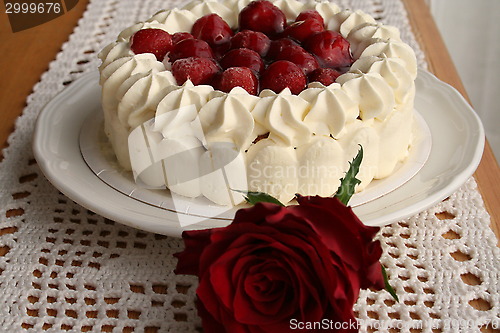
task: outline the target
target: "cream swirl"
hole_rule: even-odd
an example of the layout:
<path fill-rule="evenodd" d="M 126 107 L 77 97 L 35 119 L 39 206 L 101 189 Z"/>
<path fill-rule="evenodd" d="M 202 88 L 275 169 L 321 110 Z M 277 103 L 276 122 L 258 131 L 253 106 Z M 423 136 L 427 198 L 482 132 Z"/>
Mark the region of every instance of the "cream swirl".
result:
<path fill-rule="evenodd" d="M 347 37 L 351 30 L 352 30 L 358 26 L 367 23 L 371 23 L 375 24 L 376 22 L 374 18 L 368 14 L 360 10 L 353 11 L 349 10 L 343 10 L 333 16 L 327 23 L 327 28 L 330 30 L 339 31 L 343 37 Z"/>
<path fill-rule="evenodd" d="M 386 25 L 379 23 L 366 23 L 358 26 L 351 30 L 347 38 L 351 46 L 351 50 L 354 58 L 357 59 L 366 47 L 371 44 L 375 42 L 373 39 L 391 40 L 401 41 L 399 29 L 393 26 Z"/>
<path fill-rule="evenodd" d="M 200 119 L 207 142 L 229 142 L 234 143 L 238 150 L 246 150 L 250 145 L 253 140 L 254 120 L 250 112 L 258 101 L 258 97 L 251 95 L 242 88 L 236 86 L 227 94 L 222 94 L 209 100 L 200 110 L 199 115 Z"/>
<path fill-rule="evenodd" d="M 330 135 L 337 137 L 344 127 L 345 123 L 353 121 L 359 114 L 358 104 L 353 101 L 341 88 L 340 84 L 335 83 L 327 87 L 319 88 L 309 88 L 300 93 L 299 97 L 310 103 L 310 110 L 304 118 L 304 123 L 309 127 L 311 131 L 317 135 Z"/>
<path fill-rule="evenodd" d="M 119 58 L 111 62 L 100 71 L 100 83 L 102 87 L 102 105 L 104 113 L 104 129 L 106 134 L 110 140 L 120 165 L 127 170 L 131 169 L 128 147 L 128 136 L 130 132 L 130 127 L 127 121 L 123 122 L 119 119 L 117 110 L 120 101 L 117 97 L 117 93 L 121 85 L 131 76 L 161 71 L 165 69 L 162 63 L 157 61 L 153 54 L 142 54 L 133 56 Z"/>
<path fill-rule="evenodd" d="M 400 41 L 390 40 L 384 41 L 379 39 L 377 42 L 370 45 L 361 53 L 360 57 L 367 57 L 372 56 L 383 57 L 383 55 L 389 58 L 397 58 L 401 59 L 404 63 L 406 68 L 411 75 L 413 81 L 416 77 L 417 73 L 417 62 L 415 54 L 413 50 L 409 45 L 405 43 Z"/>
<path fill-rule="evenodd" d="M 209 99 L 210 92 L 213 92 L 213 87 L 206 85 L 193 85 L 189 79 L 181 86 L 177 86 L 173 85 L 168 88 L 168 91 L 164 98 L 158 103 L 156 114 L 158 116 L 170 111 L 180 109 L 180 108 L 192 105 L 199 111 L 203 105 L 205 105 Z"/>
<path fill-rule="evenodd" d="M 166 94 L 166 88 L 176 83 L 175 79 L 170 71 L 153 72 L 151 71 L 147 73 L 140 73 L 130 76 L 118 89 L 116 96 L 119 101 L 118 108 L 118 117 L 122 123 L 127 124 L 133 129 L 148 120 L 154 116 L 159 102 Z"/>
<path fill-rule="evenodd" d="M 411 93 L 414 89 L 414 82 L 409 72 L 406 70 L 404 62 L 398 58 L 389 58 L 385 57 L 381 58 L 373 56 L 361 58 L 354 62 L 349 71 L 355 72 L 360 71 L 364 73 L 379 73 L 390 86 L 393 90 L 396 101 L 399 104 L 406 104 L 407 98 L 413 95 Z"/>
<path fill-rule="evenodd" d="M 335 4 L 329 1 L 309 1 L 305 4 L 304 9 L 313 9 L 317 11 L 321 15 L 324 20 L 325 23 L 328 23 L 332 18 L 335 15 L 341 11 L 339 7 Z"/>
<path fill-rule="evenodd" d="M 395 100 L 393 91 L 379 73 L 360 73 L 347 73 L 342 75 L 337 78 L 337 82 L 342 83 L 342 89 L 355 101 L 359 103 L 360 117 L 364 120 L 375 118 L 382 121 L 394 108 L 395 104 Z"/>
<path fill-rule="evenodd" d="M 197 19 L 205 15 L 214 13 L 218 15 L 227 22 L 230 27 L 236 28 L 238 23 L 234 15 L 233 10 L 227 7 L 223 4 L 215 0 L 196 0 L 189 3 L 182 8 L 189 11 L 194 14 Z"/>
<path fill-rule="evenodd" d="M 192 26 L 197 18 L 193 13 L 187 10 L 183 10 L 175 8 L 168 10 L 163 10 L 158 12 L 146 22 L 160 22 L 163 26 L 162 28 L 170 33 L 181 32 L 189 32 Z"/>
<path fill-rule="evenodd" d="M 99 68 L 100 71 L 112 62 L 117 59 L 125 57 L 131 57 L 135 54 L 131 50 L 128 42 L 121 40 L 119 40 L 114 42 L 107 45 L 104 49 L 99 52 L 98 57 L 102 62 Z"/>
<path fill-rule="evenodd" d="M 290 90 L 287 88 L 278 94 L 268 90 L 264 90 L 261 94 L 259 99 L 252 112 L 255 121 L 260 127 L 256 127 L 255 134 L 260 135 L 269 132 L 269 139 L 283 144 L 289 146 L 295 146 L 309 140 L 311 133 L 309 129 L 303 121 L 306 114 L 309 108 L 309 103 L 298 96 L 291 94 Z"/>
<path fill-rule="evenodd" d="M 115 110 L 118 105 L 118 101 L 116 95 L 119 88 L 130 76 L 141 73 L 156 72 L 165 70 L 165 69 L 162 63 L 157 61 L 155 56 L 152 54 L 147 53 L 126 57 L 119 58 L 109 64 L 101 70 L 100 80 L 102 87 L 102 103 L 104 109 Z"/>
<path fill-rule="evenodd" d="M 296 0 L 273 0 L 272 3 L 279 8 L 280 8 L 285 15 L 287 19 L 287 20 L 291 20 L 294 21 L 297 16 L 304 10 L 304 5 L 303 3 Z"/>
<path fill-rule="evenodd" d="M 246 7 L 249 3 L 253 1 L 254 0 L 222 0 L 222 4 L 226 7 L 233 10 L 233 17 L 232 21 L 236 22 L 235 24 L 239 23 L 238 22 L 238 17 L 241 10 Z"/>

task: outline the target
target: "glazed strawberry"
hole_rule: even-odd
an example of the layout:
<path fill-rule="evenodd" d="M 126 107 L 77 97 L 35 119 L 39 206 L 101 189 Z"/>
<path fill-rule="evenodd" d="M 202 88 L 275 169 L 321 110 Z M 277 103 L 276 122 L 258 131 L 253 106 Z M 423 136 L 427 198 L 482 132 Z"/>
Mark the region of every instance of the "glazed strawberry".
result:
<path fill-rule="evenodd" d="M 220 61 L 220 64 L 223 69 L 226 69 L 232 67 L 246 67 L 251 69 L 256 73 L 260 73 L 264 68 L 264 64 L 262 59 L 258 53 L 249 49 L 241 48 L 232 50 L 225 54 Z"/>
<path fill-rule="evenodd" d="M 322 67 L 337 68 L 349 66 L 352 64 L 353 60 L 351 55 L 349 42 L 338 33 L 329 30 L 314 34 L 304 41 L 304 48 L 308 51 L 316 55 Z"/>
<path fill-rule="evenodd" d="M 271 64 L 262 74 L 260 83 L 261 89 L 270 89 L 277 93 L 281 92 L 284 88 L 289 88 L 293 94 L 299 94 L 306 86 L 307 81 L 303 71 L 298 66 L 291 62 L 286 60 L 280 60 Z"/>
<path fill-rule="evenodd" d="M 212 46 L 212 49 L 214 53 L 215 57 L 216 60 L 220 60 L 230 49 L 231 43 L 229 42 L 225 42 L 227 43 Z"/>
<path fill-rule="evenodd" d="M 287 27 L 283 33 L 285 37 L 292 38 L 300 42 L 302 42 L 306 39 L 313 34 L 323 31 L 324 27 L 322 23 L 315 19 L 308 19 L 296 22 Z"/>
<path fill-rule="evenodd" d="M 285 47 L 292 46 L 298 46 L 300 45 L 296 42 L 288 38 L 283 38 L 276 40 L 272 41 L 268 52 L 266 56 L 266 59 L 270 60 L 274 60 L 282 51 Z"/>
<path fill-rule="evenodd" d="M 229 26 L 219 15 L 215 14 L 210 14 L 204 16 L 200 18 L 194 23 L 192 28 L 191 33 L 195 38 L 203 40 L 207 42 L 211 46 L 223 44 L 229 41 L 233 33 L 233 32 Z"/>
<path fill-rule="evenodd" d="M 172 40 L 173 44 L 176 44 L 181 41 L 187 39 L 194 39 L 194 36 L 187 32 L 177 32 L 172 35 Z"/>
<path fill-rule="evenodd" d="M 219 68 L 215 62 L 211 59 L 199 57 L 190 57 L 176 60 L 172 65 L 172 73 L 176 80 L 178 85 L 182 85 L 186 81 L 189 79 L 195 85 L 206 84 L 210 84 L 215 75 L 219 72 Z"/>
<path fill-rule="evenodd" d="M 333 83 L 334 83 L 336 79 L 342 73 L 340 73 L 334 69 L 328 68 L 318 68 L 309 74 L 309 81 L 312 82 L 319 82 L 323 84 L 324 86 L 328 86 Z"/>
<path fill-rule="evenodd" d="M 250 49 L 258 53 L 263 57 L 267 54 L 271 43 L 270 39 L 264 34 L 260 32 L 248 30 L 244 30 L 239 32 L 232 37 L 230 49 L 245 48 Z"/>
<path fill-rule="evenodd" d="M 258 90 L 258 81 L 253 71 L 248 68 L 244 67 L 230 67 L 223 72 L 219 77 L 216 83 L 216 88 L 224 92 L 229 92 L 235 87 L 241 87 L 247 91 L 250 94 L 256 95 Z"/>
<path fill-rule="evenodd" d="M 318 21 L 324 28 L 324 20 L 322 16 L 315 10 L 310 9 L 312 10 L 307 10 L 300 13 L 297 17 L 295 21 L 295 22 L 304 21 L 308 19 L 313 19 Z"/>
<path fill-rule="evenodd" d="M 279 60 L 287 60 L 295 64 L 302 69 L 305 75 L 307 75 L 319 67 L 318 62 L 315 57 L 306 51 L 299 45 L 288 45 L 290 46 L 285 46 L 277 56 L 276 59 Z"/>
<path fill-rule="evenodd" d="M 169 54 L 169 58 L 172 63 L 178 59 L 191 57 L 214 58 L 214 54 L 211 48 L 207 42 L 201 40 L 195 39 L 184 39 L 174 45 L 173 50 Z"/>
<path fill-rule="evenodd" d="M 246 7 L 242 9 L 239 15 L 239 25 L 240 31 L 248 29 L 248 30 L 259 31 L 269 36 L 273 36 L 283 31 L 286 25 L 286 18 L 284 13 L 277 7 L 268 1 L 262 0 L 257 0 L 249 3 Z"/>
<path fill-rule="evenodd" d="M 130 42 L 130 47 L 132 51 L 136 54 L 147 53 L 153 53 L 156 57 L 158 61 L 162 61 L 166 54 L 173 48 L 173 44 L 171 36 L 168 32 L 160 29 L 143 29 L 138 31 L 131 37 Z"/>

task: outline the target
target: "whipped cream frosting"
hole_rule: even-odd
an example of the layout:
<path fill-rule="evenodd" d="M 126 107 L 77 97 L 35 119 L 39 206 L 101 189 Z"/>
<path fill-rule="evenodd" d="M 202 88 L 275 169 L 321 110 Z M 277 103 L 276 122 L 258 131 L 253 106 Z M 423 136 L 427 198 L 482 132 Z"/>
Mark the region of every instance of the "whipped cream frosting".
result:
<path fill-rule="evenodd" d="M 211 13 L 219 14 L 233 29 L 237 27 L 238 14 L 251 0 L 195 0 L 180 8 L 159 11 L 146 21 L 137 23 L 126 29 L 99 53 L 105 129 L 121 166 L 127 170 L 134 169 L 130 162 L 129 137 L 138 127 L 148 128 L 150 139 L 163 154 L 181 156 L 165 160 L 165 172 L 156 161 L 148 168 L 141 167 L 140 181 L 151 186 L 167 186 L 173 193 L 189 197 L 203 196 L 220 205 L 234 205 L 243 201 L 242 196 L 231 189 L 267 192 L 283 202 L 289 202 L 296 194 L 330 196 L 337 190 L 341 178 L 359 149 L 363 145 L 364 156 L 358 177 L 362 182 L 355 190 L 362 191 L 372 180 L 389 176 L 397 164 L 405 159 L 412 141 L 413 102 L 415 94 L 416 58 L 412 49 L 401 40 L 398 29 L 378 23 L 369 15 L 361 11 L 342 10 L 330 1 L 273 0 L 291 22 L 303 10 L 316 9 L 324 19 L 327 29 L 338 31 L 350 42 L 355 63 L 329 87 L 314 81 L 298 95 L 292 95 L 288 88 L 279 93 L 264 89 L 257 97 L 238 87 L 225 94 L 207 85 L 193 85 L 189 80 L 178 86 L 170 71 L 169 63 L 158 62 L 153 54 L 135 54 L 130 50 L 129 39 L 137 30 L 149 28 L 162 29 L 170 33 L 188 32 L 199 17 Z M 191 107 L 190 113 L 179 112 Z"/>
<path fill-rule="evenodd" d="M 212 97 L 206 104 L 202 106 L 199 112 L 199 116 L 203 129 L 204 134 L 208 142 L 229 142 L 234 144 L 240 150 L 247 150 L 254 139 L 252 135 L 254 130 L 254 119 L 250 111 L 260 99 L 256 96 L 250 95 L 247 91 L 239 87 L 235 87 L 227 94 L 220 92 L 216 92 L 212 93 Z"/>
<path fill-rule="evenodd" d="M 336 31 L 341 32 L 342 36 L 347 37 L 352 30 L 358 26 L 366 23 L 370 23 L 374 24 L 376 23 L 375 19 L 371 16 L 359 10 L 354 11 L 348 10 L 343 10 L 332 16 L 332 18 L 327 22 L 327 29 Z"/>

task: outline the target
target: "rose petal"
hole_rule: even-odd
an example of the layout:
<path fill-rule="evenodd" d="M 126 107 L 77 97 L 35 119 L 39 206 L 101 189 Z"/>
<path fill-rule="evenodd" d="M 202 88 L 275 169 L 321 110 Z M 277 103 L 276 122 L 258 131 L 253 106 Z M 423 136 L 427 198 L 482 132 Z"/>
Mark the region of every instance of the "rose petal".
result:
<path fill-rule="evenodd" d="M 210 234 L 214 231 L 209 229 L 207 230 L 202 230 L 184 231 L 182 235 L 184 241 L 185 247 L 184 251 L 174 254 L 174 255 L 178 260 L 176 268 L 174 271 L 175 274 L 186 274 L 199 276 L 199 261 L 202 252 L 210 242 Z"/>

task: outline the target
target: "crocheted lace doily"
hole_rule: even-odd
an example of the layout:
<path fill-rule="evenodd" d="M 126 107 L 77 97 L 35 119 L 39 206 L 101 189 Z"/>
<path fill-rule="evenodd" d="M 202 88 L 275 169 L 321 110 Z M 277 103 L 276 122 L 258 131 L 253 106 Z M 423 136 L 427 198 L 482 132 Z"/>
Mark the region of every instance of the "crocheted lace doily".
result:
<path fill-rule="evenodd" d="M 76 204 L 60 193 L 44 178 L 31 153 L 31 138 L 36 118 L 43 105 L 65 87 L 84 73 L 95 70 L 99 63 L 96 54 L 104 45 L 113 40 L 121 30 L 139 20 L 144 20 L 159 9 L 178 6 L 175 1 L 93 0 L 70 38 L 28 98 L 26 107 L 4 153 L 5 159 L 0 165 L 0 228 L 4 233 L 0 238 L 0 332 L 86 332 L 197 332 L 202 327 L 194 306 L 196 279 L 188 276 L 177 276 L 173 272 L 176 262 L 171 255 L 182 250 L 182 240 L 145 232 L 120 225 L 95 214 Z M 355 310 L 365 332 L 479 332 L 499 325 L 500 303 L 499 289 L 500 251 L 496 246 L 496 239 L 489 226 L 489 218 L 473 178 L 446 200 L 415 216 L 382 229 L 379 236 L 384 248 L 383 262 L 401 301 L 396 304 L 387 292 L 362 291 Z M 401 30 L 402 38 L 416 50 L 420 66 L 425 67 L 425 60 L 410 29 L 403 4 L 398 0 L 341 0 L 340 5 L 345 8 L 362 9 L 385 23 L 397 26 Z"/>

